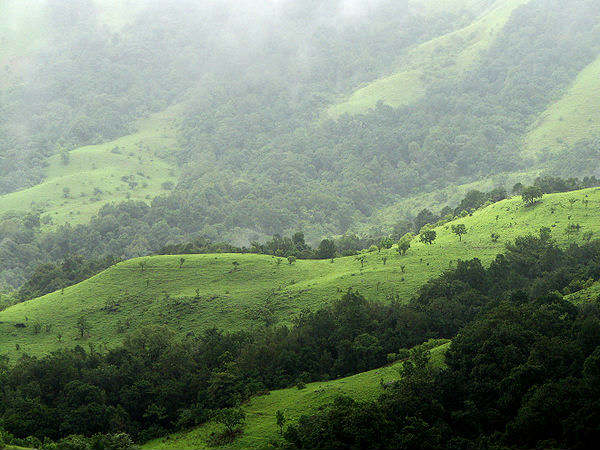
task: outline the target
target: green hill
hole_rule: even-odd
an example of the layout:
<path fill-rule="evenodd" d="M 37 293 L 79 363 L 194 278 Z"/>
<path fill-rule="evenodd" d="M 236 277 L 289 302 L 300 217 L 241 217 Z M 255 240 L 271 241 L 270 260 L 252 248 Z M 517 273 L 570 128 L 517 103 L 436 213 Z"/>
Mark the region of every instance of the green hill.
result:
<path fill-rule="evenodd" d="M 172 154 L 176 147 L 175 134 L 173 128 L 179 107 L 175 106 L 144 120 L 139 121 L 136 132 L 107 143 L 82 147 L 68 152 L 68 162 L 64 162 L 60 154 L 48 158 L 49 165 L 44 169 L 46 178 L 42 183 L 27 189 L 0 196 L 0 210 L 4 212 L 20 212 L 37 211 L 52 220 L 48 224 L 58 225 L 68 222 L 73 224 L 87 222 L 99 209 L 104 203 L 124 201 L 128 199 L 148 201 L 157 195 L 165 192 L 166 183 L 173 185 L 177 182 L 178 170 Z"/>
<path fill-rule="evenodd" d="M 380 101 L 389 106 L 397 107 L 413 103 L 424 95 L 431 78 L 445 78 L 462 74 L 471 67 L 477 60 L 492 44 L 515 9 L 530 0 L 502 0 L 495 2 L 474 21 L 464 28 L 424 43 L 409 51 L 400 63 L 398 72 L 376 80 L 354 91 L 346 100 L 329 108 L 327 113 L 334 118 L 344 113 L 355 114 L 366 112 Z M 448 7 L 451 3 L 456 9 L 456 2 L 441 2 L 440 8 Z M 475 3 L 470 5 L 463 5 L 470 9 L 480 6 Z"/>
<path fill-rule="evenodd" d="M 566 151 L 580 140 L 598 137 L 600 133 L 600 57 L 581 72 L 564 95 L 544 111 L 526 136 L 525 140 L 524 155 L 529 156 L 540 155 L 548 153 L 560 153 Z"/>
<path fill-rule="evenodd" d="M 487 263 L 517 236 L 535 232 L 542 226 L 551 227 L 554 238 L 561 244 L 587 239 L 600 232 L 600 189 L 589 189 L 574 192 L 546 195 L 540 204 L 525 208 L 520 198 L 508 199 L 479 210 L 471 215 L 437 227 L 438 238 L 431 246 L 414 239 L 407 255 L 401 256 L 395 248 L 364 254 L 364 268 L 356 257 L 336 258 L 332 264 L 329 260 L 299 260 L 290 265 L 286 260 L 264 255 L 235 254 L 186 255 L 180 268 L 180 256 L 154 256 L 124 261 L 81 283 L 27 302 L 18 304 L 0 312 L 0 345 L 12 358 L 24 353 L 41 354 L 64 346 L 81 345 L 111 346 L 121 341 L 124 333 L 143 324 L 165 324 L 183 334 L 211 327 L 238 330 L 262 323 L 260 309 L 271 308 L 278 322 L 287 322 L 303 308 L 318 308 L 349 287 L 357 289 L 368 298 L 383 301 L 394 293 L 407 300 L 428 279 L 439 274 L 457 260 L 478 257 Z M 79 339 L 76 323 L 84 315 L 90 326 L 89 339 Z M 452 223 L 464 223 L 468 231 L 461 241 L 451 232 Z M 567 226 L 579 224 L 579 231 L 571 231 Z M 492 240 L 491 233 L 498 234 L 498 240 Z"/>
<path fill-rule="evenodd" d="M 288 422 L 293 422 L 302 415 L 306 415 L 333 401 L 337 396 L 346 395 L 363 401 L 376 398 L 381 392 L 381 384 L 397 380 L 400 363 L 395 364 L 344 378 L 330 381 L 310 383 L 303 389 L 291 388 L 272 391 L 265 395 L 253 398 L 242 407 L 246 415 L 246 426 L 243 434 L 227 447 L 241 449 L 266 447 L 270 441 L 278 440 L 278 430 L 275 419 L 276 411 L 281 410 Z M 191 431 L 178 433 L 146 443 L 142 448 L 151 449 L 192 449 L 209 448 L 205 442 L 212 431 L 219 431 L 219 426 L 211 421 Z M 443 354 L 450 344 L 446 343 L 431 350 L 431 360 L 434 366 L 439 367 L 443 364 Z"/>

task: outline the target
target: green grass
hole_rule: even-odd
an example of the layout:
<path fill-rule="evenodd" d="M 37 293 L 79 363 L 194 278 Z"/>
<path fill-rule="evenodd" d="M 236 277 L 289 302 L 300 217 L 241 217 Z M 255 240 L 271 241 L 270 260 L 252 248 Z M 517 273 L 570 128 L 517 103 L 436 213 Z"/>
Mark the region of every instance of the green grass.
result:
<path fill-rule="evenodd" d="M 454 185 L 409 197 L 403 198 L 386 207 L 379 209 L 364 223 L 357 225 L 356 229 L 360 232 L 368 232 L 374 229 L 389 229 L 408 214 L 414 216 L 425 207 L 437 213 L 446 206 L 453 206 L 458 204 L 470 190 L 489 191 L 500 186 L 510 189 L 516 183 L 531 184 L 542 172 L 537 169 L 526 172 L 518 172 L 497 174 L 484 179 L 464 184 Z"/>
<path fill-rule="evenodd" d="M 337 117 L 344 113 L 355 114 L 366 112 L 380 102 L 393 107 L 397 107 L 415 102 L 425 94 L 427 86 L 435 79 L 460 76 L 477 62 L 479 58 L 492 44 L 510 17 L 514 9 L 530 0 L 502 0 L 496 2 L 466 27 L 423 43 L 410 50 L 400 63 L 396 73 L 376 80 L 356 90 L 347 98 L 326 110 L 329 117 Z M 436 4 L 441 8 L 466 8 L 472 10 L 482 10 L 481 2 L 457 2 L 457 0 L 439 0 L 431 3 Z M 430 3 L 429 8 L 434 7 Z"/>
<path fill-rule="evenodd" d="M 316 309 L 339 297 L 341 292 L 353 286 L 371 300 L 385 301 L 388 295 L 396 293 L 403 299 L 408 300 L 421 285 L 455 263 L 457 259 L 479 258 L 488 262 L 517 236 L 536 232 L 542 226 L 551 227 L 554 238 L 561 244 L 582 241 L 590 231 L 597 237 L 600 230 L 600 189 L 588 189 L 574 192 L 546 195 L 541 203 L 533 207 L 524 207 L 520 198 L 508 199 L 485 208 L 457 221 L 466 225 L 468 232 L 461 242 L 452 234 L 449 223 L 437 228 L 438 238 L 431 246 L 414 240 L 406 256 L 400 256 L 394 248 L 367 254 L 363 269 L 355 257 L 338 258 L 332 263 L 328 260 L 300 260 L 291 265 L 287 261 L 264 255 L 242 254 L 186 255 L 183 267 L 179 269 L 179 256 L 154 256 L 129 260 L 116 265 L 90 279 L 60 291 L 10 307 L 0 313 L 0 349 L 14 358 L 26 352 L 39 355 L 66 346 L 94 344 L 97 348 L 119 344 L 126 332 L 147 324 L 167 325 L 182 335 L 215 326 L 229 330 L 247 329 L 260 323 L 253 311 L 269 297 L 280 322 L 287 322 L 304 308 Z M 77 319 L 84 314 L 91 325 L 90 338 L 79 340 L 75 326 Z M 567 225 L 576 222 L 584 227 L 579 233 L 567 233 Z M 42 328 L 38 335 L 34 333 L 34 323 L 40 323 Z M 490 240 L 492 231 L 500 236 L 497 242 Z M 18 323 L 26 324 L 25 328 L 14 327 Z M 387 256 L 387 263 L 383 265 L 382 256 Z M 139 262 L 146 263 L 143 272 Z"/>
<path fill-rule="evenodd" d="M 365 112 L 374 107 L 380 101 L 387 105 L 394 107 L 399 107 L 413 103 L 425 94 L 425 88 L 421 80 L 422 72 L 418 70 L 400 72 L 393 75 L 376 80 L 353 92 L 347 100 L 329 108 L 328 113 L 331 116 L 336 117 L 346 113 L 351 114 L 355 114 Z"/>
<path fill-rule="evenodd" d="M 539 155 L 545 153 L 551 153 L 555 154 L 564 151 L 581 139 L 591 138 L 600 136 L 600 57 L 579 73 L 579 74 L 565 94 L 556 102 L 550 105 L 541 115 L 527 135 L 525 141 L 524 154 L 528 156 Z"/>
<path fill-rule="evenodd" d="M 234 449 L 263 448 L 273 441 L 278 439 L 278 430 L 275 419 L 276 410 L 281 410 L 289 423 L 294 422 L 302 415 L 307 415 L 330 403 L 338 396 L 345 395 L 361 400 L 375 400 L 382 390 L 380 383 L 387 383 L 398 379 L 400 362 L 392 365 L 344 378 L 331 381 L 310 383 L 303 389 L 291 388 L 272 391 L 266 395 L 255 397 L 241 407 L 246 414 L 246 425 L 243 434 L 226 447 Z M 195 429 L 175 434 L 146 443 L 142 448 L 151 449 L 197 449 L 208 448 L 206 442 L 211 432 L 221 431 L 221 426 L 212 421 Z M 432 365 L 439 367 L 443 365 L 443 356 L 450 343 L 431 349 Z"/>
<path fill-rule="evenodd" d="M 179 107 L 175 106 L 139 122 L 137 132 L 110 142 L 83 147 L 70 151 L 68 165 L 62 162 L 60 155 L 55 155 L 49 158 L 49 165 L 45 170 L 46 179 L 40 184 L 30 188 L 5 195 L 0 197 L 0 211 L 27 212 L 31 210 L 39 211 L 52 219 L 50 227 L 68 222 L 73 224 L 87 222 L 99 209 L 104 203 L 124 201 L 128 199 L 148 201 L 164 191 L 161 185 L 166 182 L 176 183 L 178 171 L 172 157 L 176 144 L 174 133 L 172 126 L 177 117 Z M 122 181 L 122 177 L 131 177 L 138 184 L 132 189 L 127 182 Z M 65 197 L 63 190 L 66 186 L 70 190 L 69 196 Z"/>

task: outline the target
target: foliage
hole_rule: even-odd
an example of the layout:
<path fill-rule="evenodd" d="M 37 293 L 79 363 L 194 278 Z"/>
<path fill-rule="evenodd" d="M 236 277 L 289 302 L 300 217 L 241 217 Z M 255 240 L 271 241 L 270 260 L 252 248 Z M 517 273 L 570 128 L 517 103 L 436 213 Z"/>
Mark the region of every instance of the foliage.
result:
<path fill-rule="evenodd" d="M 537 186 L 524 187 L 521 193 L 522 198 L 524 202 L 528 205 L 532 205 L 539 199 L 543 198 L 543 192 L 541 188 Z"/>
<path fill-rule="evenodd" d="M 419 236 L 420 241 L 427 244 L 432 244 L 435 240 L 437 236 L 437 234 L 435 230 L 431 229 L 422 230 Z"/>
<path fill-rule="evenodd" d="M 467 233 L 466 225 L 462 224 L 455 224 L 451 226 L 452 230 L 452 232 L 458 236 L 460 241 L 462 241 L 462 236 Z"/>

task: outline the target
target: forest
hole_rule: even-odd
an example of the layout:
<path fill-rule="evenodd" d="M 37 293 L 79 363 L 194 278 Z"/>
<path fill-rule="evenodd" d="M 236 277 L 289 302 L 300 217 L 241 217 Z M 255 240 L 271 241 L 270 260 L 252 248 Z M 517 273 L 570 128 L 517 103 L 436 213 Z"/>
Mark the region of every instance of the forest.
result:
<path fill-rule="evenodd" d="M 598 400 L 595 388 L 598 371 L 600 340 L 600 308 L 596 301 L 577 306 L 561 297 L 581 281 L 600 280 L 600 240 L 562 250 L 552 241 L 550 229 L 541 229 L 537 236 L 525 236 L 508 245 L 487 268 L 479 260 L 459 261 L 457 266 L 425 284 L 409 303 L 395 298 L 386 305 L 369 302 L 357 292 L 349 291 L 327 308 L 302 314 L 291 327 L 266 326 L 254 332 L 228 333 L 214 328 L 197 337 L 177 339 L 165 328 L 143 328 L 125 339 L 122 345 L 106 353 L 80 347 L 59 351 L 41 358 L 24 357 L 12 365 L 3 362 L 0 421 L 11 443 L 45 443 L 43 448 L 56 448 L 52 440 L 104 434 L 129 433 L 134 440 L 147 440 L 174 429 L 198 425 L 222 410 L 229 411 L 251 395 L 264 395 L 268 390 L 338 377 L 378 367 L 392 360 L 406 358 L 401 380 L 386 388 L 380 399 L 372 404 L 339 399 L 318 415 L 304 417 L 285 431 L 286 442 L 298 448 L 358 448 L 383 430 L 377 448 L 394 448 L 402 441 L 407 448 L 444 448 L 450 440 L 454 449 L 516 444 L 529 448 L 538 445 L 584 445 L 597 437 L 595 422 Z M 427 365 L 426 346 L 407 350 L 431 339 L 455 338 L 446 355 L 447 368 L 437 373 Z"/>
<path fill-rule="evenodd" d="M 158 450 L 214 448 L 477 450 L 590 449 L 600 440 L 600 6 L 598 0 L 55 0 L 0 0 L 0 450 Z"/>
<path fill-rule="evenodd" d="M 419 15 L 418 9 L 409 14 L 401 2 L 385 2 L 368 22 L 338 27 L 322 25 L 306 45 L 315 53 L 311 64 L 304 64 L 298 57 L 298 39 L 288 33 L 322 9 L 299 5 L 282 16 L 270 35 L 261 38 L 242 55 L 233 51 L 226 63 L 216 47 L 202 71 L 167 50 L 194 31 L 209 35 L 222 19 L 195 24 L 193 17 L 215 17 L 218 11 L 191 1 L 171 6 L 165 19 L 148 28 L 154 14 L 166 14 L 160 8 L 148 10 L 142 19 L 116 35 L 100 25 L 90 0 L 73 0 L 68 13 L 60 2 L 52 2 L 48 14 L 60 42 L 39 63 L 39 77 L 49 81 L 43 88 L 37 85 L 4 90 L 2 121 L 6 130 L 13 130 L 12 121 L 25 119 L 15 112 L 38 107 L 27 121 L 39 120 L 43 125 L 31 124 L 28 142 L 17 146 L 31 150 L 3 156 L 1 191 L 8 192 L 39 183 L 48 156 L 116 137 L 141 114 L 162 109 L 190 88 L 192 101 L 186 103 L 176 132 L 178 144 L 173 156 L 182 173 L 175 189 L 139 204 L 107 204 L 99 207 L 89 226 L 117 236 L 94 245 L 96 254 L 127 258 L 158 250 L 162 246 L 201 237 L 215 241 L 230 240 L 235 229 L 239 246 L 276 234 L 290 234 L 304 228 L 309 240 L 352 232 L 356 223 L 368 221 L 377 210 L 402 198 L 480 179 L 493 174 L 526 170 L 541 164 L 547 175 L 597 175 L 597 140 L 582 140 L 565 155 L 549 153 L 536 163 L 514 151 L 536 117 L 566 87 L 575 74 L 594 59 L 600 43 L 592 25 L 599 15 L 594 1 L 579 0 L 576 8 L 564 8 L 561 1 L 534 0 L 516 9 L 492 46 L 480 61 L 458 78 L 437 71 L 424 78 L 428 93 L 413 104 L 395 108 L 382 103 L 364 113 L 322 118 L 333 94 L 371 79 L 408 47 L 457 28 L 469 20 L 467 9 L 454 14 Z M 4 212 L 0 224 L 1 281 L 10 287 L 24 282 L 24 270 L 31 274 L 30 259 L 42 264 L 40 252 L 55 260 L 72 251 L 59 235 L 79 235 L 67 222 L 48 229 L 50 218 L 40 206 L 31 211 L 42 219 L 41 230 L 21 225 L 22 213 Z M 184 48 L 191 54 L 204 54 L 207 40 L 197 39 Z M 50 71 L 57 66 L 72 67 L 81 53 L 91 62 L 77 61 L 86 71 Z M 16 149 L 11 132 L 5 132 L 0 146 Z M 82 93 L 71 91 L 70 100 L 62 95 L 64 85 L 75 85 Z M 64 121 L 65 116 L 74 118 L 69 127 L 56 127 L 51 120 Z M 250 63 L 241 79 L 234 67 Z M 32 106 L 30 88 L 42 91 Z M 247 60 L 259 61 L 271 70 L 260 70 Z M 141 228 L 128 229 L 131 220 L 144 222 Z M 146 94 L 149 80 L 153 80 L 151 102 Z M 316 2 L 327 10 L 336 2 Z M 208 8 L 193 16 L 189 8 Z M 93 69 L 101 63 L 107 69 L 99 72 Z M 199 77 L 204 81 L 190 86 L 191 80 Z M 150 45 L 154 38 L 161 40 L 161 45 Z"/>

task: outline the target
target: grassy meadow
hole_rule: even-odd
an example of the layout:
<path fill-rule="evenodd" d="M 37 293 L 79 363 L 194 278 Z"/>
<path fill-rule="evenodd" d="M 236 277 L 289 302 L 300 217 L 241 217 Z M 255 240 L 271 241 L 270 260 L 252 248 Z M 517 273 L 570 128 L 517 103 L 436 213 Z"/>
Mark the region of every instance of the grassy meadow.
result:
<path fill-rule="evenodd" d="M 163 183 L 176 184 L 178 175 L 178 170 L 172 154 L 176 146 L 173 124 L 177 117 L 178 107 L 176 106 L 140 121 L 136 132 L 106 143 L 78 148 L 68 152 L 68 163 L 64 162 L 61 155 L 57 154 L 49 158 L 49 164 L 45 171 L 46 178 L 42 183 L 30 188 L 0 196 L 0 212 L 20 212 L 37 211 L 49 219 L 45 227 L 50 227 L 66 223 L 74 224 L 87 222 L 105 203 L 132 200 L 148 201 L 165 191 Z"/>
<path fill-rule="evenodd" d="M 593 62 L 582 71 L 581 71 L 565 94 L 557 101 L 549 106 L 543 113 L 526 136 L 524 151 L 525 156 L 537 155 L 547 153 L 559 153 L 568 149 L 580 140 L 596 137 L 600 135 L 600 75 L 600 57 Z"/>
<path fill-rule="evenodd" d="M 13 358 L 25 353 L 40 355 L 65 346 L 92 345 L 101 348 L 121 342 L 125 334 L 141 326 L 153 324 L 167 325 L 183 335 L 214 327 L 230 330 L 246 329 L 260 324 L 262 320 L 257 310 L 262 307 L 272 308 L 279 323 L 289 323 L 293 317 L 305 308 L 314 309 L 324 306 L 348 288 L 354 288 L 371 300 L 384 301 L 392 295 L 397 295 L 402 299 L 408 300 L 424 282 L 455 264 L 457 259 L 468 259 L 477 256 L 486 264 L 517 236 L 537 232 L 541 226 L 550 227 L 557 242 L 565 244 L 590 238 L 600 233 L 600 189 L 593 189 L 547 195 L 536 205 L 527 208 L 519 197 L 505 200 L 476 211 L 471 215 L 437 227 L 437 239 L 429 246 L 415 239 L 404 257 L 395 248 L 365 253 L 362 263 L 356 256 L 324 260 L 299 260 L 290 265 L 285 259 L 253 254 L 215 254 L 174 256 L 151 256 L 124 261 L 81 283 L 11 307 L 0 312 L 0 349 Z M 468 232 L 461 241 L 451 232 L 452 223 L 464 223 Z M 89 334 L 81 338 L 76 327 L 77 320 L 83 315 L 89 325 Z M 572 233 L 566 228 L 571 224 L 581 224 L 580 232 Z M 492 232 L 499 236 L 495 242 L 491 237 Z"/>

